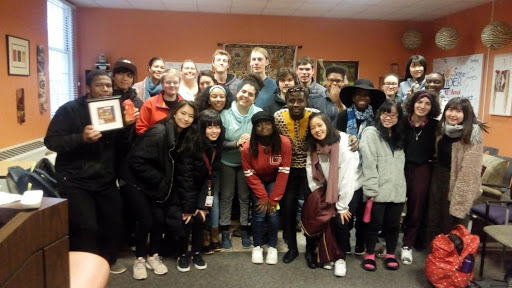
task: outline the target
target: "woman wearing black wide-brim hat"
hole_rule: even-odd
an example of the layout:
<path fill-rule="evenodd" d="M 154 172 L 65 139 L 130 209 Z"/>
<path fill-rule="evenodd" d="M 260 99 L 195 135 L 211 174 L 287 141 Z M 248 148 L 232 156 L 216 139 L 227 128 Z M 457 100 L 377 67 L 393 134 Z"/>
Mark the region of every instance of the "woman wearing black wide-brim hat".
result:
<path fill-rule="evenodd" d="M 347 109 L 339 113 L 337 118 L 336 127 L 338 130 L 355 136 L 360 140 L 360 134 L 366 126 L 373 126 L 374 116 L 380 106 L 386 99 L 384 92 L 375 88 L 372 82 L 367 79 L 359 79 L 355 81 L 353 86 L 344 87 L 340 92 L 340 99 Z M 355 191 L 351 202 L 348 207 L 355 207 L 356 221 L 355 225 L 356 231 L 356 241 L 355 254 L 360 255 L 364 255 L 365 251 L 364 240 L 364 232 L 362 228 L 362 220 L 364 212 L 363 195 L 362 188 Z M 337 241 L 344 241 L 350 252 L 349 239 L 340 239 Z M 349 227 L 353 227 L 354 217 L 351 217 Z"/>

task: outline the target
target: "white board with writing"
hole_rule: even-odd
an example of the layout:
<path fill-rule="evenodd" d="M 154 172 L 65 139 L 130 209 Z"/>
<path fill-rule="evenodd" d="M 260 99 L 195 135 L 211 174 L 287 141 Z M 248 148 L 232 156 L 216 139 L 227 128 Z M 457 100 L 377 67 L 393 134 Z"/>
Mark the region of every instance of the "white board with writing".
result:
<path fill-rule="evenodd" d="M 438 72 L 444 75 L 446 81 L 444 93 L 450 99 L 457 96 L 462 96 L 468 98 L 471 102 L 474 110 L 478 115 L 481 92 L 484 54 L 474 54 L 474 55 L 440 58 L 434 59 L 433 64 L 433 71 Z"/>

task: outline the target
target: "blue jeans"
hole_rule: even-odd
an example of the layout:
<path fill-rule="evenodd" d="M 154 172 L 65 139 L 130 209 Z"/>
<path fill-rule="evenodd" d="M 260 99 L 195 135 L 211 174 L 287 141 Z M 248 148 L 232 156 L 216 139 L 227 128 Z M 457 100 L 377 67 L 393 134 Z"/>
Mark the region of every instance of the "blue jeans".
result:
<path fill-rule="evenodd" d="M 212 178 L 214 179 L 213 184 L 213 194 L 214 198 L 213 200 L 213 204 L 210 211 L 211 227 L 216 228 L 219 226 L 219 222 L 220 210 L 219 205 L 220 183 L 220 172 L 215 170 L 212 173 Z"/>
<path fill-rule="evenodd" d="M 253 206 L 253 214 L 252 223 L 254 246 L 262 246 L 264 241 L 265 227 L 265 221 L 267 225 L 267 232 L 269 239 L 268 245 L 271 247 L 276 248 L 277 244 L 279 224 L 279 213 L 277 210 L 274 214 L 269 214 L 265 212 L 259 212 L 257 209 L 258 198 L 256 197 L 254 193 L 251 193 L 254 205 Z M 274 181 L 269 183 L 262 183 L 269 196 L 272 192 L 274 185 Z"/>

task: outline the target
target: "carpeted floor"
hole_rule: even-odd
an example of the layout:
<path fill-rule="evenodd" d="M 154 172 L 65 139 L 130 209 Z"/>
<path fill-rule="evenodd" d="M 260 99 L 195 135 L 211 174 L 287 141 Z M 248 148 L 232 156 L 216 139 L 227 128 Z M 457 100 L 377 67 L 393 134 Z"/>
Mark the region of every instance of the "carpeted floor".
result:
<path fill-rule="evenodd" d="M 264 264 L 258 265 L 251 263 L 251 249 L 242 249 L 240 237 L 232 237 L 233 250 L 202 256 L 209 268 L 203 270 L 197 270 L 191 264 L 191 271 L 185 273 L 177 271 L 175 258 L 164 258 L 164 263 L 169 269 L 169 273 L 161 276 L 154 274 L 148 268 L 148 278 L 144 280 L 136 280 L 132 278 L 133 252 L 122 252 L 118 261 L 127 267 L 127 272 L 119 275 L 111 275 L 107 287 L 111 288 L 180 287 L 215 287 L 338 287 L 363 288 L 399 288 L 432 287 L 426 279 L 424 271 L 424 264 L 427 256 L 426 252 L 414 251 L 414 261 L 412 265 L 401 265 L 399 270 L 395 271 L 386 270 L 382 259 L 376 259 L 378 271 L 370 272 L 363 270 L 361 266 L 362 256 L 352 255 L 347 255 L 347 275 L 341 278 L 334 276 L 333 271 L 320 268 L 314 270 L 307 268 L 304 256 L 305 239 L 302 233 L 297 233 L 300 255 L 296 260 L 289 264 L 282 263 L 282 258 L 287 249 L 279 233 L 278 249 L 279 253 L 279 262 L 275 265 Z M 501 249 L 493 243 L 490 247 L 485 266 L 484 277 L 488 279 L 503 279 L 504 271 L 501 265 Z M 479 279 L 478 275 L 480 259 L 478 254 L 474 270 L 476 279 Z M 512 260 L 511 253 L 507 253 L 504 263 L 508 265 Z M 402 234 L 400 234 L 399 245 L 401 245 Z M 396 254 L 399 258 L 400 252 L 397 248 Z M 351 239 L 353 243 L 356 239 Z"/>
<path fill-rule="evenodd" d="M 222 252 L 203 257 L 209 266 L 206 270 L 197 270 L 192 266 L 190 272 L 183 273 L 176 270 L 176 259 L 164 259 L 164 263 L 169 267 L 169 274 L 161 276 L 154 274 L 148 269 L 148 279 L 140 281 L 133 279 L 131 273 L 132 258 L 126 257 L 119 260 L 129 268 L 127 272 L 120 275 L 111 275 L 108 287 L 208 287 L 212 284 L 216 287 L 339 287 L 394 287 L 398 288 L 421 287 L 429 287 L 423 272 L 424 255 L 419 254 L 412 265 L 402 265 L 398 271 L 389 271 L 384 269 L 382 259 L 377 260 L 378 270 L 374 272 L 364 271 L 361 267 L 361 256 L 349 255 L 347 259 L 347 277 L 339 278 L 334 276 L 333 271 L 320 268 L 312 270 L 307 267 L 303 252 L 293 263 L 285 264 L 280 261 L 275 265 L 260 264 L 256 265 L 251 263 L 251 254 L 247 252 Z M 280 260 L 285 253 L 279 253 Z"/>

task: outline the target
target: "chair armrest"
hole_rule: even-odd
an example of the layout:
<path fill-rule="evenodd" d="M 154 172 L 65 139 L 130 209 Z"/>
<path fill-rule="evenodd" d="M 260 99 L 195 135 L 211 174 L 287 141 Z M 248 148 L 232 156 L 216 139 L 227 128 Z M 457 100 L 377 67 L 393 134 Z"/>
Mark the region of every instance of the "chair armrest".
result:
<path fill-rule="evenodd" d="M 506 189 L 510 190 L 511 188 L 512 187 L 496 184 L 482 183 L 482 186 L 491 187 L 495 188 Z"/>

